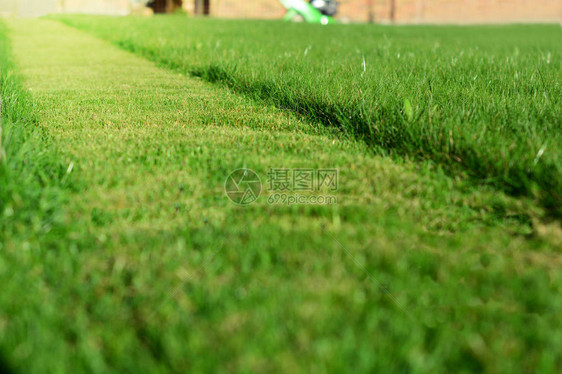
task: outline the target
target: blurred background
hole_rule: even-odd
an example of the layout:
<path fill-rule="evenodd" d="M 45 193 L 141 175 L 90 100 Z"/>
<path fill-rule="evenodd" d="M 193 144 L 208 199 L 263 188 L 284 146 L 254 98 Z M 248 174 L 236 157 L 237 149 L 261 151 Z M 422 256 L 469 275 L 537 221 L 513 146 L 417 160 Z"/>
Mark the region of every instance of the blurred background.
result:
<path fill-rule="evenodd" d="M 558 0 L 340 0 L 337 19 L 343 22 L 412 23 L 510 23 L 559 22 L 562 17 L 562 1 Z M 279 0 L 0 0 L 0 15 L 7 16 L 34 17 L 55 13 L 74 13 L 119 15 L 185 12 L 189 14 L 206 15 L 222 18 L 258 18 L 271 19 L 282 18 L 286 11 Z"/>

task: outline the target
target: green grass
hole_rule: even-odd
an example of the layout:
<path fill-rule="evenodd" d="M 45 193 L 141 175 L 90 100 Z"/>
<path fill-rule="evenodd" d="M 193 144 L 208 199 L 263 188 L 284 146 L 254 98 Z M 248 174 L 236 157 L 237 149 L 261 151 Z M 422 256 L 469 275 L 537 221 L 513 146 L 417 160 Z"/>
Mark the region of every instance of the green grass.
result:
<path fill-rule="evenodd" d="M 46 139 L 45 130 L 40 126 L 31 97 L 21 88 L 21 79 L 14 66 L 11 58 L 9 42 L 5 35 L 6 31 L 4 25 L 0 24 L 0 96 L 1 104 L 0 131 L 0 218 L 0 252 L 7 239 L 19 239 L 38 242 L 40 237 L 43 246 L 57 238 L 57 230 L 61 230 L 60 206 L 63 202 L 61 190 L 70 186 L 69 181 L 65 176 L 65 171 L 59 162 L 56 153 L 51 149 L 42 145 Z"/>
<path fill-rule="evenodd" d="M 336 128 L 348 136 L 363 140 L 382 154 L 408 155 L 417 159 L 431 159 L 455 174 L 463 171 L 480 183 L 487 183 L 510 194 L 536 197 L 553 216 L 560 217 L 562 202 L 562 117 L 560 69 L 562 31 L 558 25 L 525 26 L 433 27 L 422 26 L 394 27 L 360 25 L 319 28 L 314 25 L 189 19 L 184 17 L 166 17 L 118 19 L 90 17 L 59 17 L 64 23 L 86 30 L 169 68 L 224 85 L 249 96 L 295 112 L 309 121 Z"/>
<path fill-rule="evenodd" d="M 4 159 L 2 180 L 0 220 L 0 371 L 11 373 L 206 372 L 415 372 L 557 372 L 562 366 L 562 320 L 561 232 L 559 222 L 546 222 L 543 208 L 531 197 L 513 197 L 488 184 L 479 185 L 431 159 L 380 156 L 371 145 L 278 105 L 264 105 L 263 97 L 240 95 L 235 86 L 226 88 L 165 69 L 81 31 L 47 20 L 8 21 L 10 50 L 5 29 L 0 29 L 2 97 L 18 105 L 3 105 L 3 125 L 13 141 L 2 143 L 11 156 Z M 340 168 L 337 206 L 278 206 L 267 204 L 267 193 L 251 205 L 242 208 L 229 202 L 222 189 L 228 173 L 240 167 L 250 167 L 264 178 L 269 168 Z M 119 19 L 132 34 L 145 35 L 144 21 L 202 30 L 244 23 L 186 21 L 179 18 Z M 36 231 L 30 222 L 56 222 L 57 230 Z M 178 60 L 186 64 L 181 73 L 199 64 L 177 49 Z M 23 199 L 27 205 L 15 205 L 23 191 L 33 198 L 54 190 L 53 197 Z M 112 19 L 92 18 L 97 23 L 120 31 Z M 272 27 L 289 32 L 296 26 L 271 23 Z"/>

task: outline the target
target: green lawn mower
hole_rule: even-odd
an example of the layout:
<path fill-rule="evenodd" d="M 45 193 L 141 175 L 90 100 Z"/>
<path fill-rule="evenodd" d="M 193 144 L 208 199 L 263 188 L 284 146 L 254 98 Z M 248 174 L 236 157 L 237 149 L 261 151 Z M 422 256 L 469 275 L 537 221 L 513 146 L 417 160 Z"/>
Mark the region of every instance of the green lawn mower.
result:
<path fill-rule="evenodd" d="M 287 13 L 283 19 L 290 20 L 303 20 L 309 23 L 315 23 L 324 25 L 336 22 L 333 16 L 337 15 L 338 7 L 338 3 L 333 0 L 312 0 L 309 2 L 302 0 L 279 0 L 287 10 Z"/>

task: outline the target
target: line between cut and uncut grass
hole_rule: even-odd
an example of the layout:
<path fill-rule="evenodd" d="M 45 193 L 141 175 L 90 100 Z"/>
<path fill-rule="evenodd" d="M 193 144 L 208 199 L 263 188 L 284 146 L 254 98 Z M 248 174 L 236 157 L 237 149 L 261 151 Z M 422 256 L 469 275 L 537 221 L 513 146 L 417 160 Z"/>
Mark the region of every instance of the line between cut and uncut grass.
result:
<path fill-rule="evenodd" d="M 491 28 L 423 28 L 385 29 L 356 26 L 319 29 L 304 25 L 284 25 L 277 23 L 245 23 L 212 20 L 208 22 L 177 17 L 172 20 L 166 18 L 113 20 L 101 17 L 59 17 L 64 23 L 93 33 L 127 50 L 143 56 L 165 67 L 221 85 L 259 101 L 295 112 L 310 122 L 338 129 L 344 134 L 364 141 L 380 153 L 434 161 L 454 175 L 466 174 L 478 183 L 485 183 L 512 195 L 534 196 L 552 216 L 560 217 L 562 202 L 562 156 L 557 146 L 561 141 L 561 107 L 555 100 L 561 89 L 553 61 L 561 52 L 554 47 L 551 30 L 546 26 L 511 26 Z M 360 70 L 348 61 L 355 59 L 363 61 Z M 352 42 L 359 35 L 367 46 Z M 535 46 L 533 39 L 541 40 L 541 45 Z"/>
<path fill-rule="evenodd" d="M 484 187 L 475 188 L 433 171 L 424 174 L 413 165 L 371 155 L 363 143 L 304 134 L 289 112 L 280 117 L 251 106 L 244 98 L 195 79 L 178 77 L 176 82 L 151 63 L 82 32 L 51 21 L 21 20 L 9 23 L 18 66 L 37 103 L 40 123 L 53 138 L 63 159 L 74 162 L 74 173 L 81 175 L 69 197 L 69 214 L 79 227 L 76 236 L 93 239 L 75 249 L 67 237 L 60 242 L 68 251 L 12 251 L 30 261 L 14 261 L 0 273 L 0 346 L 15 364 L 14 372 L 33 373 L 56 372 L 217 372 L 227 367 L 232 372 L 313 372 L 331 368 L 336 372 L 448 372 L 474 368 L 511 372 L 523 371 L 541 361 L 545 372 L 554 371 L 560 321 L 560 278 L 554 267 L 560 256 L 547 241 L 512 234 L 510 228 L 527 230 L 526 224 L 505 222 L 507 213 L 520 210 L 518 201 Z M 271 167 L 304 168 L 338 167 L 341 171 L 341 199 L 336 206 L 272 206 L 262 199 L 244 208 L 232 205 L 224 195 L 224 177 L 238 167 L 250 167 L 264 177 Z M 481 355 L 473 353 L 474 342 L 492 342 Z M 389 297 L 389 293 L 416 319 L 409 319 Z M 381 283 L 364 278 L 368 271 Z M 411 358 L 417 351 L 426 359 Z"/>

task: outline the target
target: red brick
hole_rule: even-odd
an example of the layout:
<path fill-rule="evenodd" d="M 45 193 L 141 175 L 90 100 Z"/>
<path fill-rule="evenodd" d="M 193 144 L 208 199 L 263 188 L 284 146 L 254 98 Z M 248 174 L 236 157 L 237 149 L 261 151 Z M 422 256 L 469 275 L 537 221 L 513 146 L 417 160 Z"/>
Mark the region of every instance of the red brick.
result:
<path fill-rule="evenodd" d="M 400 23 L 493 23 L 516 22 L 559 22 L 562 17 L 562 1 L 558 0 L 395 0 L 395 22 Z M 211 0 L 211 12 L 213 16 L 229 18 L 280 18 L 284 13 L 284 9 L 277 0 Z M 390 18 L 391 0 L 340 0 L 340 11 L 338 18 L 355 22 L 365 22 L 369 20 L 369 9 L 371 4 L 375 21 L 388 23 L 392 21 Z"/>

